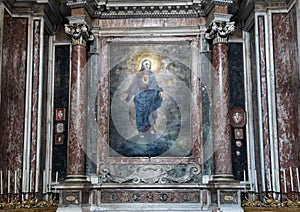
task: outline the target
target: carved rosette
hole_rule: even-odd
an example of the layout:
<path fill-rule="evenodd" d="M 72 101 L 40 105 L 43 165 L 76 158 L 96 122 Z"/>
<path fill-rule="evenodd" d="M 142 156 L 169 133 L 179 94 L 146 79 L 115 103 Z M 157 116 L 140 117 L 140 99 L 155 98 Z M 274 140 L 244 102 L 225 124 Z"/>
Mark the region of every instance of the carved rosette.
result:
<path fill-rule="evenodd" d="M 86 46 L 87 42 L 90 42 L 94 40 L 94 35 L 88 30 L 88 26 L 85 24 L 76 24 L 68 25 L 70 24 L 65 24 L 65 33 L 72 38 L 72 45 L 81 45 Z"/>
<path fill-rule="evenodd" d="M 206 33 L 206 39 L 213 40 L 213 44 L 218 43 L 227 43 L 229 35 L 235 30 L 235 23 L 233 22 L 215 22 L 214 20 L 208 28 L 207 32 Z"/>

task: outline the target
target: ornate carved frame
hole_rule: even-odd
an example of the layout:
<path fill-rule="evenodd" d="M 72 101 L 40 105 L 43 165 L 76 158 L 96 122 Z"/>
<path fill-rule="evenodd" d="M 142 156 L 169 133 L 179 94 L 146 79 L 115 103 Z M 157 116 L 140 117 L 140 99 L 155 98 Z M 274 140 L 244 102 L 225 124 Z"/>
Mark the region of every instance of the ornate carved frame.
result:
<path fill-rule="evenodd" d="M 200 44 L 198 35 L 190 35 L 181 37 L 161 36 L 143 36 L 118 37 L 108 36 L 100 37 L 98 47 L 100 50 L 99 60 L 100 66 L 100 73 L 98 97 L 98 124 L 97 171 L 101 183 L 122 183 L 145 184 L 164 184 L 168 183 L 173 184 L 177 183 L 198 184 L 202 182 L 202 154 L 201 114 L 200 60 L 199 48 Z M 129 45 L 135 45 L 141 43 L 160 43 L 160 45 L 171 43 L 174 44 L 183 42 L 188 43 L 191 49 L 190 74 L 190 110 L 192 149 L 192 155 L 187 157 L 109 157 L 109 112 L 110 108 L 109 101 L 109 74 L 107 70 L 110 70 L 109 59 L 109 45 L 116 43 L 125 43 Z"/>

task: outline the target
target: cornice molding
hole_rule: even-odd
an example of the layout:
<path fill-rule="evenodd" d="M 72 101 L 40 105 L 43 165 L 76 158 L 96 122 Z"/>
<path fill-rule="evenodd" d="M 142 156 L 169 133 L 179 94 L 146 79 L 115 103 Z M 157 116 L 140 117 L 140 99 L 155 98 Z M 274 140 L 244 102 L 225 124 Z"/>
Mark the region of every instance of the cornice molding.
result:
<path fill-rule="evenodd" d="M 231 0 L 176 0 L 178 1 L 170 0 L 159 1 L 157 0 L 146 0 L 142 1 L 138 0 L 129 0 L 125 1 L 117 0 L 67 0 L 67 6 L 72 9 L 79 8 L 85 8 L 90 14 L 94 18 L 106 19 L 125 18 L 157 18 L 180 17 L 203 17 L 208 15 L 214 5 L 228 6 L 234 2 Z"/>
<path fill-rule="evenodd" d="M 64 4 L 63 6 L 61 1 L 54 0 L 0 0 L 0 2 L 2 1 L 8 10 L 14 15 L 29 15 L 43 17 L 45 21 L 45 23 L 46 31 L 50 34 L 54 34 L 57 29 L 59 25 L 62 21 L 64 17 L 62 10 L 65 6 Z M 57 3 L 61 2 L 61 6 Z"/>
<path fill-rule="evenodd" d="M 274 1 L 269 0 L 265 1 L 242 1 L 242 2 L 239 7 L 239 10 L 236 16 L 235 20 L 239 21 L 238 22 L 237 24 L 244 30 L 249 31 L 253 27 L 254 23 L 255 14 L 258 12 L 265 12 L 275 10 L 284 10 L 288 11 L 295 5 L 297 0 L 278 0 Z"/>

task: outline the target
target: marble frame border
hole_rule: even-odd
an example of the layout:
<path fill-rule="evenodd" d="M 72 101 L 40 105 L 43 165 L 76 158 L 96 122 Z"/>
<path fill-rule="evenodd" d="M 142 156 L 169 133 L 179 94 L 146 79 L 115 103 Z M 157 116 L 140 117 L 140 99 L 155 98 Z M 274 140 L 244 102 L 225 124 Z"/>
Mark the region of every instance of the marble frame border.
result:
<path fill-rule="evenodd" d="M 98 47 L 100 52 L 99 57 L 100 71 L 98 97 L 98 112 L 97 116 L 98 122 L 98 128 L 97 141 L 98 145 L 97 150 L 97 173 L 99 173 L 101 165 L 124 164 L 130 165 L 135 164 L 153 165 L 170 164 L 197 164 L 198 166 L 202 166 L 202 147 L 201 126 L 201 104 L 200 82 L 200 61 L 200 43 L 197 36 L 186 36 L 182 37 L 106 37 L 102 37 L 99 41 Z M 105 70 L 108 70 L 108 44 L 114 42 L 130 42 L 135 43 L 144 42 L 164 42 L 171 43 L 188 42 L 191 46 L 191 80 L 191 109 L 190 107 L 191 115 L 191 136 L 193 140 L 193 153 L 191 157 L 155 157 L 151 158 L 147 157 L 108 157 L 108 150 L 109 146 L 108 142 L 109 138 L 108 136 L 109 124 L 108 122 L 109 118 L 109 81 L 109 77 Z"/>

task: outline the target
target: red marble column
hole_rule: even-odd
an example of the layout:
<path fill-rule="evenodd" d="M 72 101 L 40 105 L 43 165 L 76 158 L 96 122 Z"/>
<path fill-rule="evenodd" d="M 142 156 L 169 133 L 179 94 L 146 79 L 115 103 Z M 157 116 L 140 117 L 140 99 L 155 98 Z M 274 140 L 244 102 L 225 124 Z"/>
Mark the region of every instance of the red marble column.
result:
<path fill-rule="evenodd" d="M 229 108 L 230 93 L 229 92 L 229 77 L 227 51 L 228 48 L 226 43 L 215 43 L 213 46 L 213 64 L 214 68 L 213 79 L 213 130 L 214 152 L 215 171 L 215 175 L 232 175 L 231 145 L 231 133 L 230 129 Z"/>
<path fill-rule="evenodd" d="M 86 59 L 86 47 L 82 45 L 74 45 L 72 49 L 72 64 L 71 79 L 70 102 L 70 116 L 69 135 L 68 162 L 68 166 L 67 175 L 76 175 L 84 176 L 85 172 L 85 154 L 86 132 L 86 128 L 87 124 L 86 117 L 86 112 L 87 78 L 85 69 Z"/>
<path fill-rule="evenodd" d="M 232 168 L 231 147 L 231 132 L 229 115 L 230 105 L 229 78 L 228 61 L 227 50 L 228 52 L 227 41 L 229 35 L 234 29 L 234 24 L 231 22 L 213 22 L 211 27 L 206 37 L 213 40 L 213 65 L 214 69 L 213 74 L 213 121 L 213 131 L 214 153 L 214 159 L 215 169 L 214 174 L 213 181 L 222 181 L 233 180 Z"/>
<path fill-rule="evenodd" d="M 87 83 L 86 60 L 86 41 L 92 37 L 87 33 L 87 28 L 84 24 L 80 25 L 74 25 L 66 26 L 66 33 L 72 37 L 73 44 L 72 51 L 72 59 L 70 101 L 70 109 L 69 132 L 68 159 L 67 166 L 68 166 L 67 173 L 67 177 L 66 182 L 71 182 L 86 181 L 85 171 L 86 163 L 86 154 L 87 124 Z"/>

